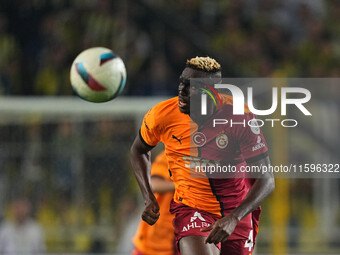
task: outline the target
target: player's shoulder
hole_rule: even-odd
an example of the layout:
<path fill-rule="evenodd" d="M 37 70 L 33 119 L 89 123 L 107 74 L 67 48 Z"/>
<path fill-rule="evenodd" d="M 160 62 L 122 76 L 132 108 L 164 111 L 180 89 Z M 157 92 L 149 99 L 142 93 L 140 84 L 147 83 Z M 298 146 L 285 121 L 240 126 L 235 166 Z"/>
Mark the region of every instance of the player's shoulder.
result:
<path fill-rule="evenodd" d="M 178 102 L 178 96 L 171 98 L 158 103 L 159 104 L 156 104 L 153 108 L 157 109 L 158 110 L 162 110 L 167 108 L 171 108 L 175 106 L 177 106 Z"/>
<path fill-rule="evenodd" d="M 151 115 L 157 116 L 157 118 L 167 117 L 170 115 L 168 114 L 173 114 L 177 112 L 173 110 L 178 110 L 178 97 L 174 97 L 167 100 L 161 102 L 152 107 L 149 111 L 149 114 L 153 114 Z"/>
<path fill-rule="evenodd" d="M 221 100 L 222 106 L 220 107 L 226 110 L 227 109 L 229 110 L 233 108 L 233 97 L 231 95 L 223 94 L 219 94 L 219 96 Z M 247 104 L 245 102 L 244 105 L 244 110 L 245 114 L 247 114 L 251 113 Z"/>
<path fill-rule="evenodd" d="M 161 102 L 152 107 L 145 115 L 144 117 L 144 121 L 143 121 L 145 126 L 148 130 L 152 127 L 154 128 L 159 127 L 166 126 L 170 120 L 174 118 L 175 114 L 180 113 L 178 107 L 178 97 L 175 97 Z"/>

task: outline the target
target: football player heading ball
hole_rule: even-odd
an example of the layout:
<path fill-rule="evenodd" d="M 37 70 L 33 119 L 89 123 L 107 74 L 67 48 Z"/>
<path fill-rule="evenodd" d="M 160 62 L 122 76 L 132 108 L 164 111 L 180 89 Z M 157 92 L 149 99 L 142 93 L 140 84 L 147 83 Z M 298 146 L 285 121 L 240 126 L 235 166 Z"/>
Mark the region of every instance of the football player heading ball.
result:
<path fill-rule="evenodd" d="M 198 57 L 188 60 L 180 78 L 178 89 L 178 96 L 162 102 L 153 107 L 145 116 L 140 130 L 131 148 L 131 162 L 146 205 L 141 218 L 152 226 L 159 218 L 159 207 L 150 185 L 150 152 L 160 141 L 164 143 L 170 170 L 175 187 L 175 192 L 170 211 L 175 214 L 174 224 L 176 241 L 181 254 L 220 254 L 221 248 L 221 254 L 250 255 L 253 250 L 253 242 L 256 236 L 258 218 L 253 217 L 260 205 L 274 190 L 274 176 L 270 173 L 266 173 L 250 182 L 244 178 L 193 178 L 189 175 L 191 170 L 187 160 L 211 159 L 213 154 L 214 160 L 228 162 L 238 169 L 246 165 L 269 165 L 268 149 L 261 131 L 255 133 L 249 126 L 220 127 L 217 134 L 211 131 L 211 118 L 206 118 L 202 122 L 196 112 L 190 112 L 190 98 L 196 95 L 200 90 L 190 90 L 190 78 L 208 78 L 212 79 L 221 78 L 221 67 L 217 61 L 208 57 Z M 224 102 L 220 107 L 213 107 L 210 116 L 228 116 L 236 121 L 244 120 L 249 121 L 255 117 L 250 111 L 246 111 L 244 115 L 232 116 L 232 97 L 226 96 Z M 199 144 L 192 143 L 190 133 L 199 129 L 199 135 L 206 137 L 205 144 Z M 217 147 L 217 138 L 221 133 L 228 142 L 224 143 L 222 148 Z M 260 137 L 265 146 L 256 150 L 252 149 Z"/>

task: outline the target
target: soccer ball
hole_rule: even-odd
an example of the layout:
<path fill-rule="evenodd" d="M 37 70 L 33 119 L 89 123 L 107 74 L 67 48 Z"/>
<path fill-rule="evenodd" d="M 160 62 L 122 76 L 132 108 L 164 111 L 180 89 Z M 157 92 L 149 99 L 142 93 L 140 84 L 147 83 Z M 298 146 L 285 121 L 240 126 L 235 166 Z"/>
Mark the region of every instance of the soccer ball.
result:
<path fill-rule="evenodd" d="M 126 69 L 124 63 L 121 58 L 117 56 L 114 52 L 109 49 L 102 47 L 94 47 L 83 51 L 77 56 L 72 65 L 70 73 L 70 78 L 72 87 L 76 94 L 83 99 L 92 102 L 106 102 L 113 99 L 120 94 L 124 87 L 126 82 Z"/>

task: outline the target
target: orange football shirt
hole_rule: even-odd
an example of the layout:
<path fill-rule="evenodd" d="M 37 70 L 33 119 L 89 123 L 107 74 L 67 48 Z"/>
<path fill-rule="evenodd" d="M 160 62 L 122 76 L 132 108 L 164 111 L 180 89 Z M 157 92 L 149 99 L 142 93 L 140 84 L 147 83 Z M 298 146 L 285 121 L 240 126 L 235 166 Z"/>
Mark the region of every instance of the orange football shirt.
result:
<path fill-rule="evenodd" d="M 159 103 L 149 110 L 145 116 L 140 131 L 140 137 L 143 142 L 150 146 L 156 146 L 160 141 L 164 143 L 169 166 L 175 187 L 174 201 L 195 208 L 209 212 L 219 217 L 223 216 L 223 211 L 235 208 L 244 198 L 247 192 L 244 180 L 232 178 L 226 178 L 214 181 L 208 178 L 206 174 L 202 172 L 195 172 L 195 168 L 199 165 L 206 164 L 208 158 L 209 160 L 208 164 L 216 164 L 220 159 L 228 158 L 229 162 L 234 162 L 238 168 L 242 165 L 246 165 L 246 160 L 266 156 L 267 147 L 262 133 L 259 129 L 248 127 L 216 127 L 216 129 L 202 129 L 211 119 L 205 124 L 201 125 L 199 131 L 197 124 L 191 120 L 189 115 L 181 113 L 178 106 L 178 97 L 175 97 Z M 221 117 L 229 116 L 239 123 L 242 120 L 252 121 L 255 117 L 245 104 L 245 114 L 241 116 L 232 116 L 232 97 L 227 95 L 221 95 L 222 106 L 218 107 L 219 108 L 215 115 Z M 200 139 L 194 139 L 195 135 L 203 131 L 207 142 L 202 148 L 199 144 Z M 224 145 L 217 143 L 224 141 L 228 142 Z M 217 140 L 224 137 L 224 140 Z M 194 134 L 192 138 L 190 134 Z"/>
<path fill-rule="evenodd" d="M 152 226 L 148 225 L 146 222 L 142 221 L 141 222 L 135 236 L 134 235 L 133 241 L 135 246 L 139 251 L 145 255 L 174 255 L 174 228 L 172 224 L 172 221 L 174 217 L 169 211 L 171 201 L 173 197 L 173 192 L 170 192 L 161 194 L 157 193 L 155 195 L 160 207 L 160 216 L 157 222 Z M 159 176 L 167 180 L 171 180 L 170 179 L 168 164 L 165 151 L 158 155 L 152 165 L 151 172 L 151 176 Z"/>
<path fill-rule="evenodd" d="M 216 215 L 221 216 L 220 209 L 220 205 L 212 191 L 209 183 L 209 179 L 205 178 L 190 178 L 190 165 L 192 160 L 192 156 L 197 156 L 197 146 L 191 142 L 190 133 L 195 133 L 197 129 L 197 125 L 191 121 L 189 116 L 180 112 L 178 105 L 178 97 L 175 97 L 162 102 L 151 108 L 144 118 L 140 131 L 141 138 L 148 146 L 155 146 L 160 141 L 164 143 L 167 158 L 175 187 L 174 202 L 181 203 L 196 208 L 207 211 Z"/>

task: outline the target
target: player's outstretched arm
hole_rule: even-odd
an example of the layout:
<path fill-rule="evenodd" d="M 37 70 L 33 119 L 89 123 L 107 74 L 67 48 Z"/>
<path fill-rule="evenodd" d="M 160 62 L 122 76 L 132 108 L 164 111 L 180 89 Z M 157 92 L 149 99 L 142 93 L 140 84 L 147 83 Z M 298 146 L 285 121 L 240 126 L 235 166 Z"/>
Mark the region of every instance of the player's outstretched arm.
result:
<path fill-rule="evenodd" d="M 212 231 L 206 239 L 206 243 L 217 243 L 225 241 L 232 233 L 240 220 L 253 211 L 273 192 L 275 187 L 275 182 L 274 177 L 272 173 L 267 172 L 260 176 L 253 176 L 255 180 L 245 199 L 241 203 L 240 205 L 227 215 L 214 223 L 210 226 L 201 230 L 202 231 Z M 269 157 L 248 165 L 269 165 L 270 163 Z"/>
<path fill-rule="evenodd" d="M 150 150 L 153 148 L 144 144 L 141 140 L 139 136 L 137 136 L 134 141 L 132 145 L 130 150 L 131 160 L 132 167 L 144 199 L 146 207 L 145 208 L 142 215 L 142 219 L 150 225 L 152 225 L 158 220 L 159 216 L 159 206 L 157 201 L 152 191 L 150 183 L 150 179 L 151 173 L 150 174 L 151 164 L 151 155 Z"/>

